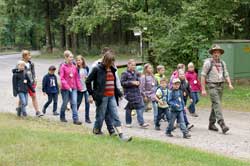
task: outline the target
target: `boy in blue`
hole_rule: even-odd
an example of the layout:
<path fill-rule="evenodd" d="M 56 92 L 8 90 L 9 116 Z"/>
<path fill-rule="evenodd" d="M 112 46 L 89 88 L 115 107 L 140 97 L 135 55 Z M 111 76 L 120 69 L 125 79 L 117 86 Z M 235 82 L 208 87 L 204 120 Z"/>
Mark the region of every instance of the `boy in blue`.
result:
<path fill-rule="evenodd" d="M 48 96 L 48 100 L 45 104 L 42 111 L 45 115 L 46 114 L 46 110 L 49 105 L 51 104 L 51 103 L 53 99 L 53 115 L 55 115 L 56 116 L 60 114 L 57 111 L 57 105 L 59 89 L 58 87 L 57 78 L 55 74 L 56 67 L 55 66 L 51 66 L 50 65 L 48 74 L 46 74 L 43 78 L 42 90 L 44 94 Z"/>
<path fill-rule="evenodd" d="M 176 118 L 179 123 L 180 127 L 180 128 L 183 133 L 183 138 L 190 138 L 191 136 L 188 132 L 188 130 L 185 124 L 184 119 L 183 110 L 184 112 L 185 103 L 184 105 L 183 95 L 182 91 L 178 88 L 180 88 L 180 80 L 179 78 L 175 78 L 174 80 L 173 78 L 173 85 L 172 90 L 169 94 L 168 99 L 168 103 L 170 107 L 171 114 L 170 115 L 170 121 L 167 128 L 166 133 L 167 136 L 172 137 L 174 136 L 171 133 L 173 129 Z"/>

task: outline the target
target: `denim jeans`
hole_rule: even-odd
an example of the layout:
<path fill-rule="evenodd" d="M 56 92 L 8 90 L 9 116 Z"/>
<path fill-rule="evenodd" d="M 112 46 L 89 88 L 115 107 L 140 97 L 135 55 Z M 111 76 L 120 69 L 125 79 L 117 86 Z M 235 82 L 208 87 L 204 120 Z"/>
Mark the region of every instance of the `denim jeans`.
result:
<path fill-rule="evenodd" d="M 83 97 L 84 95 L 85 107 L 85 120 L 89 120 L 90 119 L 89 117 L 89 113 L 90 105 L 88 100 L 88 96 L 89 96 L 87 91 L 82 92 L 78 91 L 77 92 L 77 110 L 79 110 L 79 108 L 82 102 Z"/>
<path fill-rule="evenodd" d="M 189 106 L 189 112 L 191 113 L 195 113 L 196 111 L 195 105 L 199 102 L 199 92 L 191 92 L 191 94 L 193 101 Z"/>
<path fill-rule="evenodd" d="M 113 120 L 112 121 L 113 126 L 118 127 L 122 126 L 121 125 L 121 122 L 118 115 L 117 105 L 115 97 L 113 96 L 107 97 L 109 96 L 106 96 L 102 98 L 102 102 L 101 105 L 97 106 L 96 111 L 96 120 L 94 126 L 95 129 L 97 129 L 101 130 L 103 125 L 103 121 L 106 120 L 107 117 L 109 117 Z"/>
<path fill-rule="evenodd" d="M 144 123 L 143 113 L 144 111 L 144 106 L 142 107 L 140 107 L 136 109 L 137 115 L 137 120 L 139 124 L 139 125 L 143 125 Z M 132 109 L 126 108 L 125 114 L 126 124 L 131 124 L 132 122 L 132 117 L 131 115 Z"/>
<path fill-rule="evenodd" d="M 56 112 L 57 110 L 58 95 L 57 93 L 49 93 L 47 94 L 48 96 L 48 100 L 45 104 L 44 106 L 44 110 L 48 109 L 47 108 L 51 103 L 53 100 L 53 112 Z"/>
<path fill-rule="evenodd" d="M 154 124 L 156 125 L 158 114 L 158 106 L 156 101 L 152 101 L 152 105 L 154 118 Z"/>
<path fill-rule="evenodd" d="M 75 89 L 71 91 L 67 90 L 61 90 L 62 98 L 63 102 L 61 108 L 60 115 L 60 119 L 65 119 L 65 111 L 67 107 L 68 102 L 70 102 L 72 111 L 72 117 L 73 121 L 78 121 L 77 103 L 77 90 L 76 91 Z"/>
<path fill-rule="evenodd" d="M 157 119 L 155 125 L 156 127 L 160 127 L 160 120 L 163 118 L 161 117 L 166 115 L 167 121 L 170 122 L 170 113 L 169 108 L 162 108 L 158 107 L 157 110 L 158 108 L 158 112 Z"/>
<path fill-rule="evenodd" d="M 21 112 L 24 114 L 26 114 L 26 107 L 28 104 L 28 93 L 25 93 L 22 92 L 18 93 L 19 98 L 21 105 L 20 104 Z"/>
<path fill-rule="evenodd" d="M 176 118 L 178 122 L 179 121 L 180 128 L 183 133 L 183 134 L 187 134 L 188 132 L 187 128 L 185 124 L 184 119 L 183 111 L 171 111 L 170 117 L 170 121 L 166 130 L 166 133 L 171 133 L 173 129 Z"/>

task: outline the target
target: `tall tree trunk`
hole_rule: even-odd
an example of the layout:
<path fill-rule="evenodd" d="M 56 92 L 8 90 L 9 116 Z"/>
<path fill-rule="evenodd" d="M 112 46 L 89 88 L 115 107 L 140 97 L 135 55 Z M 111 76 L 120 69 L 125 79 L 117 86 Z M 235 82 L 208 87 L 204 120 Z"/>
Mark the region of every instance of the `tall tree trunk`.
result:
<path fill-rule="evenodd" d="M 50 7 L 49 0 L 45 0 L 46 16 L 45 15 L 46 27 L 46 40 L 47 50 L 48 52 L 52 52 L 53 51 L 52 38 L 51 30 L 50 19 Z"/>
<path fill-rule="evenodd" d="M 88 37 L 87 41 L 88 39 L 88 50 L 91 50 L 92 46 L 92 36 L 90 35 L 86 36 Z"/>

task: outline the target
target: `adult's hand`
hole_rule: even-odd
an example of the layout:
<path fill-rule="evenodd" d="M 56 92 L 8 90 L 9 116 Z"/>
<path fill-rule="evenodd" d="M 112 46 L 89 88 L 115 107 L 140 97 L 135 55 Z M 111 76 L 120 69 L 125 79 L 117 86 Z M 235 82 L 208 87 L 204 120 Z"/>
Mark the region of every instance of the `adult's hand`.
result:
<path fill-rule="evenodd" d="M 207 96 L 207 94 L 206 90 L 202 90 L 201 94 L 203 95 L 201 96 Z"/>
<path fill-rule="evenodd" d="M 235 89 L 234 88 L 232 84 L 229 84 L 229 89 L 231 90 Z"/>

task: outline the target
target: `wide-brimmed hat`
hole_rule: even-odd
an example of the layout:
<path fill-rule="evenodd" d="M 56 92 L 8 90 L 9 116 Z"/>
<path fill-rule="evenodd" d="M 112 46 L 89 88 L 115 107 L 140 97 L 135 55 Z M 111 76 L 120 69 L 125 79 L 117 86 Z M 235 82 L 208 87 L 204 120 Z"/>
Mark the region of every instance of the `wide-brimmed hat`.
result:
<path fill-rule="evenodd" d="M 221 54 L 224 54 L 224 50 L 217 44 L 213 45 L 211 49 L 209 51 L 210 54 L 212 55 L 214 51 L 218 50 L 219 52 L 220 50 Z"/>

